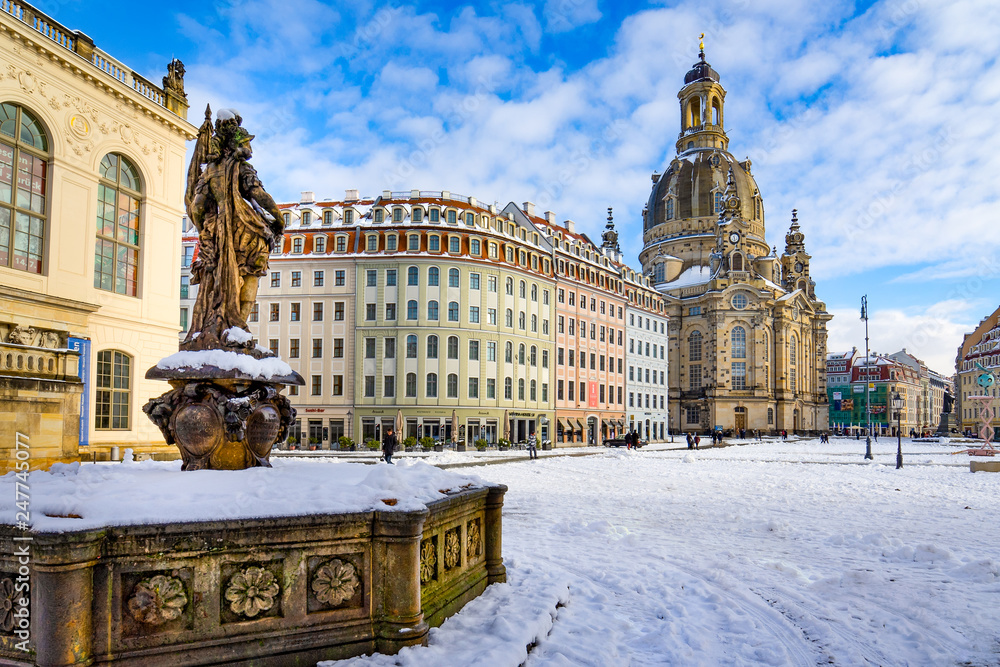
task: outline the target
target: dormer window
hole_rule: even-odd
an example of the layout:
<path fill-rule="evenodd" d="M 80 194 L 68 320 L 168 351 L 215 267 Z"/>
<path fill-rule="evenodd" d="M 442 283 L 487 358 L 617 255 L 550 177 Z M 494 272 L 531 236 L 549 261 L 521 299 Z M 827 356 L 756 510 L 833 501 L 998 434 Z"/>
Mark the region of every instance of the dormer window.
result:
<path fill-rule="evenodd" d="M 314 253 L 325 253 L 326 249 L 326 236 L 316 236 L 314 239 Z"/>
<path fill-rule="evenodd" d="M 412 212 L 412 222 L 422 222 L 423 218 L 423 208 L 415 207 Z"/>
<path fill-rule="evenodd" d="M 336 237 L 335 246 L 336 252 L 341 253 L 346 252 L 347 240 L 347 236 L 343 235 L 339 235 Z"/>
<path fill-rule="evenodd" d="M 437 234 L 433 234 L 428 236 L 428 251 L 433 252 L 440 252 L 440 238 Z"/>
<path fill-rule="evenodd" d="M 304 226 L 311 224 L 311 211 L 302 211 L 301 216 L 301 224 Z"/>
<path fill-rule="evenodd" d="M 407 249 L 411 251 L 418 251 L 420 244 L 420 238 L 418 234 L 411 234 L 407 236 L 408 244 Z"/>
<path fill-rule="evenodd" d="M 401 222 L 403 219 L 403 209 L 398 207 L 393 209 L 393 222 Z"/>
<path fill-rule="evenodd" d="M 436 223 L 440 221 L 440 210 L 436 208 L 432 208 L 429 212 L 429 221 L 432 223 Z"/>
<path fill-rule="evenodd" d="M 343 213 L 343 222 L 345 225 L 349 224 L 353 224 L 354 218 L 354 209 L 345 209 Z"/>
<path fill-rule="evenodd" d="M 384 216 L 384 211 L 381 209 L 376 209 L 374 212 L 374 222 L 379 223 L 383 222 Z"/>
<path fill-rule="evenodd" d="M 460 253 L 460 240 L 458 236 L 453 236 L 449 238 L 449 252 L 455 254 Z"/>
<path fill-rule="evenodd" d="M 465 215 L 465 219 L 466 225 L 471 226 L 475 226 L 475 214 L 471 212 L 467 212 Z"/>
<path fill-rule="evenodd" d="M 333 224 L 333 210 L 324 210 L 323 213 L 323 221 L 322 223 L 325 227 Z"/>
<path fill-rule="evenodd" d="M 457 212 L 454 210 L 447 210 L 447 220 L 448 224 L 457 224 Z"/>
<path fill-rule="evenodd" d="M 292 241 L 292 254 L 299 254 L 303 253 L 304 241 L 303 237 L 295 237 Z"/>
<path fill-rule="evenodd" d="M 378 249 L 378 234 L 369 234 L 366 238 L 367 244 L 366 248 L 368 252 L 376 252 Z"/>
<path fill-rule="evenodd" d="M 286 227 L 290 225 L 291 221 L 291 214 L 287 212 L 286 212 L 282 214 L 284 224 Z"/>
<path fill-rule="evenodd" d="M 386 250 L 392 252 L 397 251 L 397 237 L 394 233 L 386 236 Z"/>

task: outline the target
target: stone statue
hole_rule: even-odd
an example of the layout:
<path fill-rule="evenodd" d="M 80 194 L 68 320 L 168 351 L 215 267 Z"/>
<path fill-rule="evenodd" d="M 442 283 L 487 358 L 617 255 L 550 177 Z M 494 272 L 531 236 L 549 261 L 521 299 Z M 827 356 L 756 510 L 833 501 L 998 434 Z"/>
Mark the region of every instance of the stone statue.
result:
<path fill-rule="evenodd" d="M 943 400 L 943 414 L 951 414 L 954 400 L 953 396 L 949 392 L 945 392 Z"/>
<path fill-rule="evenodd" d="M 192 284 L 200 285 L 188 335 L 180 348 L 187 350 L 208 349 L 230 347 L 238 343 L 224 334 L 233 327 L 248 333 L 246 321 L 256 298 L 259 278 L 267 273 L 270 249 L 282 240 L 283 218 L 274 201 L 264 189 L 254 169 L 247 161 L 252 156 L 251 143 L 253 137 L 242 126 L 238 112 L 227 109 L 220 110 L 213 132 L 211 121 L 211 110 L 207 108 L 205 121 L 201 128 L 188 174 L 188 184 L 185 200 L 188 216 L 199 232 L 199 254 L 192 266 Z"/>
<path fill-rule="evenodd" d="M 199 255 L 192 265 L 192 283 L 200 285 L 188 334 L 177 354 L 164 358 L 146 373 L 147 378 L 169 380 L 172 390 L 147 402 L 143 410 L 162 432 L 168 444 L 176 444 L 182 454 L 184 470 L 211 469 L 239 469 L 268 465 L 272 445 L 285 439 L 296 412 L 280 391 L 286 384 L 304 385 L 302 377 L 266 348 L 256 345 L 246 321 L 256 299 L 259 277 L 267 273 L 270 250 L 281 243 L 283 228 L 281 213 L 249 164 L 252 136 L 242 126 L 241 116 L 235 110 L 221 109 L 213 128 L 210 107 L 199 134 L 189 169 L 185 202 L 188 216 L 199 232 Z"/>
<path fill-rule="evenodd" d="M 168 65 L 168 75 L 163 78 L 163 87 L 165 91 L 168 91 L 186 100 L 186 95 L 184 89 L 184 80 L 185 68 L 181 60 L 174 58 Z"/>

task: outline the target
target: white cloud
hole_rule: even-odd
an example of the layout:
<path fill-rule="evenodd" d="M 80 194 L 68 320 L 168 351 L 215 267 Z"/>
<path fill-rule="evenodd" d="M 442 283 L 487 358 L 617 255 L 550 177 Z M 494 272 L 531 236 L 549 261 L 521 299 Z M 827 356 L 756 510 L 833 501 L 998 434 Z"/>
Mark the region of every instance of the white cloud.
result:
<path fill-rule="evenodd" d="M 547 30 L 554 33 L 566 32 L 576 28 L 599 20 L 602 15 L 598 8 L 597 0 L 546 0 L 543 12 Z"/>

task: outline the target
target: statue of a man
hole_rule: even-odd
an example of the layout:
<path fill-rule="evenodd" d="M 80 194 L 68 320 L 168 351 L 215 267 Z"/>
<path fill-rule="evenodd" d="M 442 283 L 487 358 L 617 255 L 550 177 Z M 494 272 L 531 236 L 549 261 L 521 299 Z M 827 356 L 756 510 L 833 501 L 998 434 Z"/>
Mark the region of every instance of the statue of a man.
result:
<path fill-rule="evenodd" d="M 269 251 L 281 243 L 283 230 L 283 218 L 273 199 L 264 189 L 254 169 L 247 161 L 252 156 L 251 143 L 253 137 L 241 125 L 242 119 L 235 110 L 220 109 L 213 132 L 210 109 L 207 109 L 189 171 L 186 201 L 189 218 L 199 231 L 199 247 L 197 259 L 192 264 L 192 284 L 200 284 L 188 336 L 181 347 L 190 350 L 245 346 L 248 336 L 225 334 L 233 327 L 247 332 L 246 321 L 256 299 L 259 277 L 267 274 Z"/>

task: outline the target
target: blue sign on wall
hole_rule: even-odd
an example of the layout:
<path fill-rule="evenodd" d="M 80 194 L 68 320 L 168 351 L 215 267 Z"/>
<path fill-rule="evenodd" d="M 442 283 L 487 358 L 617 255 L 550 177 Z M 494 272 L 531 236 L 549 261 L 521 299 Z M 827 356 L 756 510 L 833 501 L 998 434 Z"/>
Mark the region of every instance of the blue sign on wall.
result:
<path fill-rule="evenodd" d="M 87 339 L 69 337 L 68 342 L 69 349 L 79 352 L 79 375 L 83 383 L 83 392 L 81 397 L 79 443 L 81 447 L 89 445 L 89 402 L 91 380 L 90 375 L 90 363 L 91 341 Z"/>

